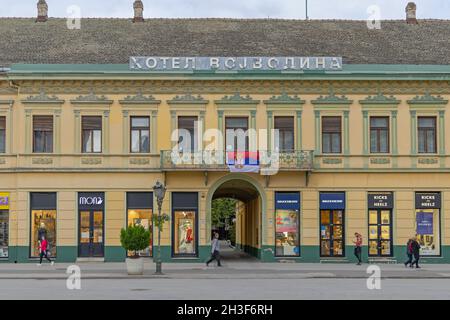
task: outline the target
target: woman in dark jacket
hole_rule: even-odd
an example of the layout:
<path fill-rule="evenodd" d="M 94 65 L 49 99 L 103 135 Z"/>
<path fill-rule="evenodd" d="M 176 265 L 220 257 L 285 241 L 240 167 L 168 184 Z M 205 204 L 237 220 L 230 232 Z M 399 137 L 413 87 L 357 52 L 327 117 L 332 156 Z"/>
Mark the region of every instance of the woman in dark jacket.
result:
<path fill-rule="evenodd" d="M 412 265 L 413 253 L 412 248 L 412 244 L 414 240 L 414 238 L 410 238 L 407 243 L 406 253 L 407 253 L 408 260 L 404 263 L 405 267 L 407 267 Z"/>
<path fill-rule="evenodd" d="M 412 255 L 413 253 L 414 260 L 411 265 L 411 267 L 412 269 L 415 264 L 416 266 L 416 268 L 420 268 L 418 262 L 419 264 L 420 254 L 420 247 L 421 249 L 419 242 L 418 243 L 417 239 L 414 239 L 412 243 Z"/>

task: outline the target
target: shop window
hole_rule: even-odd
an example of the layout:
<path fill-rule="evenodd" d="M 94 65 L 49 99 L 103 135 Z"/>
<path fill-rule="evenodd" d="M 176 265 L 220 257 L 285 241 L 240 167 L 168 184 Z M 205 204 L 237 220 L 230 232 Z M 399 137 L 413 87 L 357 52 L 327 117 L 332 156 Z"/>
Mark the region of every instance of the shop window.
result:
<path fill-rule="evenodd" d="M 198 129 L 198 118 L 194 116 L 179 116 L 178 119 L 178 146 L 180 152 L 194 152 L 198 150 L 198 137 L 197 133 Z"/>
<path fill-rule="evenodd" d="M 344 215 L 345 211 L 345 193 L 320 193 L 320 257 L 341 257 L 345 256 L 345 220 Z"/>
<path fill-rule="evenodd" d="M 341 138 L 342 134 L 341 117 L 331 116 L 322 117 L 322 153 L 341 153 Z"/>
<path fill-rule="evenodd" d="M 9 193 L 0 193 L 0 258 L 7 258 L 9 255 Z"/>
<path fill-rule="evenodd" d="M 48 242 L 49 251 L 52 257 L 56 257 L 56 231 L 57 233 L 56 224 L 57 219 L 56 202 L 56 193 L 32 193 L 31 196 L 31 248 L 31 257 L 39 257 L 39 243 L 44 237 Z"/>
<path fill-rule="evenodd" d="M 275 200 L 276 204 L 275 208 L 276 230 L 275 228 L 276 246 L 276 256 L 300 256 L 300 236 L 299 232 L 300 210 L 300 194 L 297 192 L 293 193 L 283 192 L 277 192 L 275 195 Z"/>
<path fill-rule="evenodd" d="M 371 153 L 389 153 L 389 117 L 370 117 L 370 149 Z"/>
<path fill-rule="evenodd" d="M 175 225 L 175 252 L 174 250 L 175 255 L 191 255 L 196 254 L 195 241 L 195 227 L 196 211 L 174 211 Z"/>
<path fill-rule="evenodd" d="M 136 225 L 142 226 L 151 233 L 150 240 L 148 248 L 137 253 L 141 256 L 145 256 L 148 257 L 152 256 L 153 246 L 153 233 L 152 220 L 153 210 L 152 208 L 153 194 L 144 192 L 138 193 L 127 193 L 127 226 Z M 128 257 L 134 253 L 128 252 Z"/>
<path fill-rule="evenodd" d="M 0 153 L 5 153 L 6 147 L 6 117 L 2 116 L 1 118 L 0 116 Z"/>
<path fill-rule="evenodd" d="M 294 149 L 294 117 L 276 116 L 274 119 L 274 130 L 278 130 L 279 136 L 279 143 L 278 147 L 280 152 L 292 152 Z"/>
<path fill-rule="evenodd" d="M 148 117 L 131 117 L 131 153 L 150 153 L 150 126 L 149 128 L 150 118 Z"/>
<path fill-rule="evenodd" d="M 53 116 L 33 116 L 33 152 L 38 153 L 53 153 Z"/>
<path fill-rule="evenodd" d="M 236 151 L 240 152 L 249 150 L 249 138 L 247 133 L 248 129 L 248 117 L 228 117 L 225 119 L 226 139 L 226 151 L 230 151 L 232 152 Z"/>
<path fill-rule="evenodd" d="M 424 256 L 440 256 L 441 252 L 440 235 L 440 220 L 441 198 L 441 193 L 416 193 L 416 210 L 415 214 L 416 220 L 416 235 L 420 244 L 421 248 L 420 254 Z"/>
<path fill-rule="evenodd" d="M 437 148 L 436 145 L 436 117 L 418 117 L 418 149 L 419 153 L 436 153 Z"/>
<path fill-rule="evenodd" d="M 82 153 L 102 153 L 102 116 L 82 116 Z"/>

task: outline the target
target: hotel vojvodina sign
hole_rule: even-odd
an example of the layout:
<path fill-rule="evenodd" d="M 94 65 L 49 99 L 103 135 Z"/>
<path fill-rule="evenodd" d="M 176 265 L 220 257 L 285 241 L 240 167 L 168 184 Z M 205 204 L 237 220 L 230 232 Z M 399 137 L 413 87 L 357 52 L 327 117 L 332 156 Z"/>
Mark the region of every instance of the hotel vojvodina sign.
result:
<path fill-rule="evenodd" d="M 139 71 L 240 71 L 337 71 L 342 70 L 342 57 L 165 57 L 143 56 L 130 57 L 130 70 Z"/>

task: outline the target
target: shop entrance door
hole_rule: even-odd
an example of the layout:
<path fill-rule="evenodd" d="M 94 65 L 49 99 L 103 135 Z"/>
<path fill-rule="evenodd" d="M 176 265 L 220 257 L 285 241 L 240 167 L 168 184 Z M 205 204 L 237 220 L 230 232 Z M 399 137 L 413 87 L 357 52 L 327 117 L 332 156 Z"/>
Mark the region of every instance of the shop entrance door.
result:
<path fill-rule="evenodd" d="M 389 257 L 392 256 L 392 210 L 375 209 L 371 209 L 369 212 L 369 256 Z"/>
<path fill-rule="evenodd" d="M 345 255 L 344 250 L 345 245 L 344 240 L 344 210 L 321 210 L 320 212 L 321 226 L 320 230 L 321 252 L 321 257 L 342 257 Z"/>
<path fill-rule="evenodd" d="M 103 211 L 85 210 L 81 210 L 79 216 L 79 257 L 104 257 L 104 216 Z"/>

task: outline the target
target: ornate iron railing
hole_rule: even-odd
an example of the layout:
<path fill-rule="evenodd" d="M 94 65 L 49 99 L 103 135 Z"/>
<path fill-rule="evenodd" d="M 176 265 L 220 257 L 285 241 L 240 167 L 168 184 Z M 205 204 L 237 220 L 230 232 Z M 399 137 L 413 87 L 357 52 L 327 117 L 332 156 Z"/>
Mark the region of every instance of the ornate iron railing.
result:
<path fill-rule="evenodd" d="M 186 152 L 178 152 L 171 150 L 161 150 L 161 169 L 166 171 L 179 170 L 192 170 L 215 171 L 225 171 L 229 170 L 227 158 L 231 155 L 224 151 L 208 151 Z M 284 171 L 290 170 L 295 171 L 311 171 L 313 168 L 313 151 L 297 150 L 288 152 L 264 151 L 258 151 L 258 165 L 261 171 L 281 170 Z"/>

